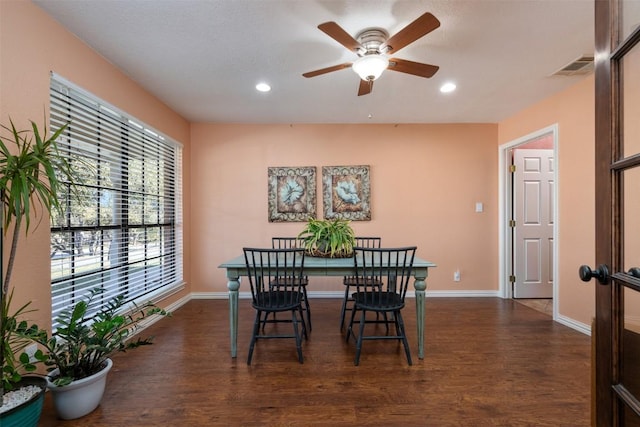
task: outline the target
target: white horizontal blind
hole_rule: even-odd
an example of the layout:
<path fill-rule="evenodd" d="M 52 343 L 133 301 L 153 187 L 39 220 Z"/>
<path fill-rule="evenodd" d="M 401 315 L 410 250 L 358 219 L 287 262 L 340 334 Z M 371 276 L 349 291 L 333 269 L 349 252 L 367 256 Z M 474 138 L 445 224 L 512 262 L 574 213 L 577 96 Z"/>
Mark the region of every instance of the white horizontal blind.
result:
<path fill-rule="evenodd" d="M 104 290 L 91 309 L 95 314 L 104 302 L 119 294 L 132 302 L 144 301 L 182 283 L 182 183 L 181 179 L 182 147 L 151 128 L 59 77 L 52 74 L 50 90 L 50 122 L 52 132 L 67 124 L 67 128 L 58 140 L 58 146 L 77 173 L 77 184 L 73 190 L 68 187 L 65 193 L 65 212 L 53 214 L 51 220 L 52 329 L 58 329 L 55 320 L 62 311 L 87 295 L 90 290 L 98 287 Z"/>

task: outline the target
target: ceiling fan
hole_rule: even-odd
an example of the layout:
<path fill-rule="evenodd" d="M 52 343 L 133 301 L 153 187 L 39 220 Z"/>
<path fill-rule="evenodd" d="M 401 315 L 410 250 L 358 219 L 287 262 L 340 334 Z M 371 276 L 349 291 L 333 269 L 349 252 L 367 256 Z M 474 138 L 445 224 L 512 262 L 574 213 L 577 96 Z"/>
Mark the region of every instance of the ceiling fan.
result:
<path fill-rule="evenodd" d="M 432 77 L 438 70 L 438 66 L 410 61 L 398 58 L 388 58 L 387 54 L 394 54 L 401 49 L 439 27 L 441 23 L 431 13 L 426 12 L 390 38 L 386 30 L 379 28 L 369 28 L 362 31 L 354 38 L 350 35 L 335 22 L 324 22 L 317 27 L 343 46 L 357 54 L 359 58 L 353 62 L 344 63 L 305 73 L 302 75 L 308 78 L 351 67 L 360 77 L 358 96 L 369 94 L 373 87 L 373 81 L 377 79 L 385 69 L 414 75 L 426 78 Z"/>

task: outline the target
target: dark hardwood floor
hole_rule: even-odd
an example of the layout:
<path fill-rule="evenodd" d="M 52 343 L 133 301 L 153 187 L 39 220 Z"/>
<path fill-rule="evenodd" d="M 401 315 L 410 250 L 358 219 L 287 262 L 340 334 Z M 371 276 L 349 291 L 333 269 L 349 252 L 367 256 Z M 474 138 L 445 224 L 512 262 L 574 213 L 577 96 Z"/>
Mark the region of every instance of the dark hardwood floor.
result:
<path fill-rule="evenodd" d="M 227 300 L 193 300 L 175 312 L 172 318 L 162 320 L 144 331 L 155 336 L 155 345 L 116 355 L 101 405 L 90 415 L 75 421 L 57 421 L 48 392 L 40 423 L 41 427 L 112 426 L 307 426 L 311 425 L 392 426 L 588 426 L 590 422 L 590 337 L 554 322 L 548 316 L 513 301 L 494 298 L 427 298 L 425 360 L 418 360 L 414 301 L 410 300 L 405 312 L 414 365 L 408 366 L 401 344 L 394 341 L 365 342 L 359 367 L 353 366 L 354 342 L 346 343 L 338 329 L 340 301 L 335 299 L 312 299 L 313 332 L 303 346 L 305 364 L 298 364 L 293 340 L 264 340 L 257 343 L 251 367 L 246 362 L 253 312 L 247 300 L 241 300 L 237 360 L 230 357 Z"/>

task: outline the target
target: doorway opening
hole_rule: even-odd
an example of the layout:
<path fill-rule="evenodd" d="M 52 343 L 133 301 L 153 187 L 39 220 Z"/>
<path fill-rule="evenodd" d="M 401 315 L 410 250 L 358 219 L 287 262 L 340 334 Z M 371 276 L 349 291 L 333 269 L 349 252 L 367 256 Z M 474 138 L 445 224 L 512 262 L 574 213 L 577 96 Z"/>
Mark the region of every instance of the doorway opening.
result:
<path fill-rule="evenodd" d="M 557 291 L 558 287 L 557 266 L 558 219 L 557 210 L 558 178 L 557 161 L 557 138 L 558 130 L 556 124 L 499 146 L 499 202 L 500 206 L 499 229 L 499 261 L 500 265 L 499 292 L 502 298 L 515 299 L 534 307 L 551 307 L 545 311 L 557 319 Z"/>

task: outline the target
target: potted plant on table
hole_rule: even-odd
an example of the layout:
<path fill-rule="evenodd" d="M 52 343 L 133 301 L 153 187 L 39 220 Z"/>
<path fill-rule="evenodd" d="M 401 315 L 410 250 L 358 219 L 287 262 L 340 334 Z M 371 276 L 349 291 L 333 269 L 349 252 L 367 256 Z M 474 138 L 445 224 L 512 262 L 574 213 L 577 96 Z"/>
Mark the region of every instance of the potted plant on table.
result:
<path fill-rule="evenodd" d="M 303 230 L 298 236 L 299 239 L 303 240 L 306 252 L 312 256 L 327 257 L 332 258 L 349 257 L 353 255 L 353 248 L 355 244 L 355 234 L 350 225 L 350 221 L 341 219 L 329 220 L 321 220 L 309 218 L 307 224 Z"/>
<path fill-rule="evenodd" d="M 15 287 L 11 279 L 18 246 L 19 234 L 23 228 L 28 236 L 32 217 L 45 211 L 51 214 L 54 209 L 60 209 L 59 194 L 65 189 L 60 177 L 72 183 L 73 175 L 68 163 L 58 152 L 56 140 L 67 126 L 62 127 L 49 137 L 31 121 L 31 130 L 18 130 L 10 119 L 10 126 L 1 126 L 2 132 L 8 136 L 0 135 L 0 253 L 0 260 L 4 260 L 2 250 L 5 235 L 11 230 L 11 243 L 7 266 L 4 276 L 1 261 L 0 263 L 0 364 L 2 379 L 0 383 L 0 424 L 4 427 L 13 426 L 36 426 L 40 415 L 46 382 L 44 378 L 21 376 L 25 373 L 37 370 L 34 362 L 24 351 L 34 337 L 43 335 L 36 325 L 29 325 L 23 317 L 34 310 L 29 309 L 30 301 L 13 311 L 11 304 Z M 41 350 L 33 356 L 42 356 Z"/>
<path fill-rule="evenodd" d="M 111 356 L 117 352 L 122 352 L 142 346 L 152 344 L 152 337 L 129 340 L 152 315 L 170 316 L 170 313 L 149 302 L 139 306 L 134 304 L 129 308 L 124 297 L 120 295 L 112 297 L 105 306 L 95 315 L 91 315 L 92 301 L 104 293 L 104 289 L 96 288 L 89 292 L 87 296 L 68 309 L 62 311 L 57 319 L 58 327 L 56 335 L 48 337 L 46 333 L 36 336 L 35 340 L 45 348 L 45 352 L 39 354 L 39 359 L 49 367 L 48 387 L 53 393 L 54 405 L 59 416 L 64 419 L 73 419 L 81 417 L 93 411 L 99 404 L 104 392 L 107 374 L 112 366 Z"/>

